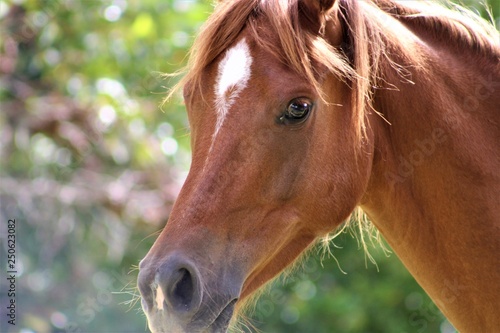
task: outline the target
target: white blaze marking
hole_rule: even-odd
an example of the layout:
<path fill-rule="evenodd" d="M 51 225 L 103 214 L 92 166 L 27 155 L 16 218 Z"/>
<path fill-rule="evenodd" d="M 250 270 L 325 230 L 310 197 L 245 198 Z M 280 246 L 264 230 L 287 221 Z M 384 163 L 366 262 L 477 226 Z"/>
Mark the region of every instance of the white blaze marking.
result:
<path fill-rule="evenodd" d="M 250 70 L 252 59 L 249 48 L 245 40 L 244 38 L 227 51 L 218 68 L 218 73 L 215 88 L 216 101 L 215 102 L 217 114 L 217 121 L 214 136 L 215 137 L 222 126 L 228 111 L 241 91 L 245 88 L 250 77 L 251 72 Z"/>

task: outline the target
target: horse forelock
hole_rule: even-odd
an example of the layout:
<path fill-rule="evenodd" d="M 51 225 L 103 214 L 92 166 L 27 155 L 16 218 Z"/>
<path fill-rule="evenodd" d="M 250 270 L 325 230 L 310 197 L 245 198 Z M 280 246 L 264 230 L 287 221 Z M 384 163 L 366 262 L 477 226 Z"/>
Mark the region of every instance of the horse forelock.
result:
<path fill-rule="evenodd" d="M 218 3 L 214 11 L 202 28 L 191 49 L 188 64 L 183 71 L 184 76 L 177 88 L 189 82 L 197 85 L 201 85 L 201 73 L 232 45 L 237 41 L 242 31 L 247 27 L 252 38 L 257 44 L 273 54 L 291 69 L 302 75 L 321 92 L 316 65 L 317 64 L 327 65 L 328 70 L 338 75 L 341 79 L 353 77 L 355 73 L 344 54 L 330 45 L 323 39 L 311 33 L 300 24 L 301 14 L 300 1 L 258 0 L 237 0 Z M 263 32 L 262 25 L 268 25 L 268 31 L 276 32 L 278 39 L 278 46 L 271 35 Z"/>

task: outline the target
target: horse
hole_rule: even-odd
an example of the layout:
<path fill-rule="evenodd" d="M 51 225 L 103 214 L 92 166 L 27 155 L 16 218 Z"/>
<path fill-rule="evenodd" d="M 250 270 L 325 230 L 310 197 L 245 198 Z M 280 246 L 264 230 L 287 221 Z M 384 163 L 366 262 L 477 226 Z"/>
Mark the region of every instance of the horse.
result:
<path fill-rule="evenodd" d="M 185 73 L 180 81 L 191 131 L 192 165 L 166 225 L 141 263 L 137 283 L 151 332 L 227 332 L 249 298 L 320 240 L 343 224 L 356 209 L 361 208 L 404 264 L 456 329 L 463 332 L 493 332 L 499 329 L 498 297 L 500 293 L 499 239 L 500 183 L 500 52 L 498 32 L 492 25 L 466 10 L 429 2 L 399 2 L 388 0 L 237 0 L 218 3 L 193 44 Z"/>

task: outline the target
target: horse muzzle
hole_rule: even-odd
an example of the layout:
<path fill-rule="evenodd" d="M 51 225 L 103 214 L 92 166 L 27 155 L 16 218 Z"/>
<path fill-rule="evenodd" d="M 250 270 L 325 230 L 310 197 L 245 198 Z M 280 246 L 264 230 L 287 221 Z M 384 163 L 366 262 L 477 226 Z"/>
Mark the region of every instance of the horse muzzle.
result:
<path fill-rule="evenodd" d="M 208 270 L 203 274 L 203 267 L 195 265 L 194 261 L 179 253 L 175 253 L 168 256 L 163 260 L 149 260 L 147 256 L 140 264 L 140 271 L 138 279 L 138 285 L 142 298 L 142 308 L 147 317 L 150 330 L 154 333 L 160 332 L 171 333 L 211 333 L 226 332 L 234 312 L 235 305 L 238 299 L 242 284 L 235 279 L 230 278 L 230 274 L 219 273 Z"/>

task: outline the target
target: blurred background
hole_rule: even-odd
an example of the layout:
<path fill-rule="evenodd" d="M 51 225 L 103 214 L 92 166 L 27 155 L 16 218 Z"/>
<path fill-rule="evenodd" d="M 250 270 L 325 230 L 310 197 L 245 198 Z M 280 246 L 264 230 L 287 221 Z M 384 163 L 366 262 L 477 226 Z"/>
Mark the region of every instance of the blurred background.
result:
<path fill-rule="evenodd" d="M 0 251 L 1 257 L 0 332 L 147 332 L 147 327 L 135 289 L 138 262 L 145 255 L 168 218 L 172 204 L 186 176 L 190 161 L 189 134 L 185 111 L 179 97 L 161 106 L 165 91 L 174 83 L 162 78 L 161 73 L 171 73 L 185 64 L 186 53 L 197 31 L 212 10 L 212 6 L 208 1 L 154 0 L 0 0 Z M 378 267 L 367 260 L 355 237 L 348 232 L 338 237 L 331 249 L 336 258 L 320 259 L 319 251 L 315 251 L 299 270 L 284 281 L 278 281 L 257 303 L 253 312 L 253 325 L 262 332 L 454 332 L 452 328 L 394 255 L 375 248 L 371 250 Z M 6 314 L 8 282 L 6 278 L 7 222 L 10 218 L 16 220 L 16 326 L 8 325 Z M 497 19 L 500 14 L 500 0 L 492 0 L 488 3 Z M 486 15 L 481 3 L 470 0 L 464 4 Z"/>

